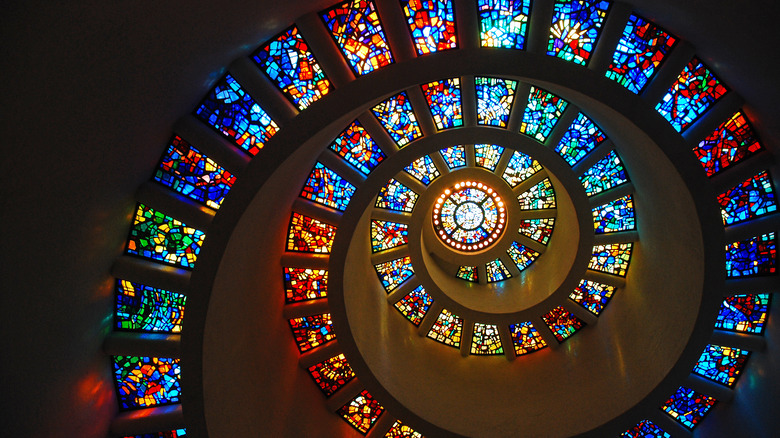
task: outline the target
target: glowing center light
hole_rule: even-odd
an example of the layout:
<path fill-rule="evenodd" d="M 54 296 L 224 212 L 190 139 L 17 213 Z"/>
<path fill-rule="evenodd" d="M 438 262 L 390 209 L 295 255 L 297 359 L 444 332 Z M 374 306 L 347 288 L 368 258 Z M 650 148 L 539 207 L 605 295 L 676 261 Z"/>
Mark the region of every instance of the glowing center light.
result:
<path fill-rule="evenodd" d="M 504 228 L 506 221 L 506 213 L 504 203 L 501 198 L 492 188 L 480 182 L 470 181 L 462 181 L 445 190 L 436 201 L 433 210 L 433 225 L 437 235 L 444 243 L 453 248 L 463 251 L 477 251 L 487 248 L 499 238 Z"/>

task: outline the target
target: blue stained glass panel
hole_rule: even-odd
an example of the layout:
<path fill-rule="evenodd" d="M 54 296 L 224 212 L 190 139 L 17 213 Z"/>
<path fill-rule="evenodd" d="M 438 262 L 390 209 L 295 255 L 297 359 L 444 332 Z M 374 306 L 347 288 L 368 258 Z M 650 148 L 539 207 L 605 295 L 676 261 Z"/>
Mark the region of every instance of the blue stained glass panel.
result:
<path fill-rule="evenodd" d="M 412 276 L 414 272 L 410 257 L 406 256 L 398 259 L 375 265 L 375 269 L 383 286 L 388 294 L 391 292 Z"/>
<path fill-rule="evenodd" d="M 452 147 L 440 150 L 440 153 L 447 165 L 450 169 L 454 169 L 466 166 L 465 146 L 454 146 Z"/>
<path fill-rule="evenodd" d="M 580 112 L 577 117 L 566 131 L 555 149 L 567 162 L 572 167 L 581 161 L 586 155 L 600 144 L 606 139 L 606 135 L 586 116 Z"/>
<path fill-rule="evenodd" d="M 454 12 L 451 0 L 400 0 L 418 55 L 422 55 L 442 50 L 457 48 L 457 39 Z"/>
<path fill-rule="evenodd" d="M 349 0 L 323 12 L 320 15 L 327 29 L 346 58 L 356 75 L 363 75 L 390 64 L 394 61 L 373 1 L 359 0 Z"/>
<path fill-rule="evenodd" d="M 499 258 L 495 260 L 490 262 L 486 263 L 487 281 L 489 283 L 491 283 L 505 280 L 512 277 L 509 271 Z"/>
<path fill-rule="evenodd" d="M 777 211 L 776 194 L 773 189 L 771 179 L 767 171 L 763 171 L 718 195 L 717 200 L 720 205 L 724 225 L 731 225 L 751 220 Z"/>
<path fill-rule="evenodd" d="M 629 19 L 621 38 L 613 55 L 612 61 L 606 73 L 606 77 L 616 81 L 634 93 L 639 95 L 658 69 L 660 65 L 676 43 L 676 38 L 654 24 L 632 13 Z"/>
<path fill-rule="evenodd" d="M 693 429 L 703 418 L 714 405 L 717 401 L 713 398 L 699 393 L 689 388 L 681 386 L 669 400 L 662 406 L 662 410 L 668 414 L 677 421 L 689 429 Z"/>
<path fill-rule="evenodd" d="M 180 293 L 165 290 L 125 280 L 117 279 L 115 310 L 114 315 L 114 325 L 116 329 L 149 332 L 180 333 L 181 331 L 186 301 L 186 296 Z"/>
<path fill-rule="evenodd" d="M 423 135 L 417 121 L 410 102 L 405 92 L 403 92 L 379 104 L 372 108 L 372 112 L 377 118 L 400 148 Z"/>
<path fill-rule="evenodd" d="M 726 298 L 721 305 L 715 326 L 716 329 L 754 334 L 762 334 L 767 318 L 770 300 L 770 294 L 762 293 L 764 294 L 740 294 L 731 296 Z"/>
<path fill-rule="evenodd" d="M 462 115 L 460 80 L 459 78 L 450 78 L 421 85 L 422 90 L 431 111 L 434 122 L 439 130 L 455 127 L 462 126 L 463 122 Z"/>
<path fill-rule="evenodd" d="M 547 138 L 566 108 L 569 103 L 564 100 L 546 91 L 532 86 L 529 95 L 526 109 L 523 115 L 523 120 L 520 128 L 520 132 L 542 142 Z"/>
<path fill-rule="evenodd" d="M 375 206 L 381 208 L 403 212 L 412 212 L 418 197 L 416 193 L 395 179 L 391 179 L 379 192 Z"/>
<path fill-rule="evenodd" d="M 708 344 L 693 369 L 693 373 L 730 387 L 734 385 L 745 364 L 749 356 L 749 351 L 731 347 Z"/>
<path fill-rule="evenodd" d="M 598 316 L 610 300 L 615 290 L 614 286 L 599 283 L 587 280 L 581 280 L 579 284 L 570 295 L 569 298 L 588 310 L 595 315 Z"/>
<path fill-rule="evenodd" d="M 581 65 L 586 65 L 593 51 L 610 5 L 609 1 L 589 0 L 557 0 L 555 3 L 547 50 L 547 54 Z"/>
<path fill-rule="evenodd" d="M 475 149 L 476 165 L 487 169 L 491 171 L 494 171 L 499 161 L 504 150 L 504 148 L 498 145 L 480 144 L 476 144 Z"/>
<path fill-rule="evenodd" d="M 331 144 L 329 148 L 365 175 L 367 175 L 382 161 L 387 157 L 385 155 L 373 139 L 372 139 L 359 122 L 353 121 Z"/>
<path fill-rule="evenodd" d="M 511 49 L 524 49 L 527 36 L 527 31 L 531 0 L 478 0 L 477 4 L 480 24 L 480 39 L 482 47 L 497 47 Z"/>
<path fill-rule="evenodd" d="M 417 159 L 404 168 L 404 171 L 425 185 L 429 184 L 439 176 L 440 174 L 433 161 L 429 155 L 426 155 Z"/>
<path fill-rule="evenodd" d="M 627 195 L 608 203 L 592 209 L 595 233 L 599 234 L 631 230 L 635 230 L 635 214 L 634 210 L 633 199 L 631 195 Z"/>
<path fill-rule="evenodd" d="M 515 150 L 502 176 L 503 179 L 513 188 L 523 181 L 542 169 L 542 167 L 538 162 L 528 155 Z"/>
<path fill-rule="evenodd" d="M 477 118 L 478 124 L 491 126 L 506 127 L 509 117 L 515 92 L 517 85 L 517 81 L 507 79 L 483 77 L 475 77 L 475 84 L 477 99 Z"/>
<path fill-rule="evenodd" d="M 323 205 L 335 208 L 340 211 L 344 211 L 348 205 L 351 198 L 355 191 L 355 187 L 340 176 L 334 171 L 317 162 L 311 172 L 302 190 L 301 195 L 303 197 Z"/>
<path fill-rule="evenodd" d="M 777 270 L 777 242 L 775 238 L 775 232 L 770 233 L 735 242 L 726 246 L 726 276 L 731 278 L 770 275 L 776 274 Z"/>
<path fill-rule="evenodd" d="M 671 438 L 671 436 L 649 420 L 643 420 L 630 429 L 621 434 L 621 438 Z"/>
<path fill-rule="evenodd" d="M 628 176 L 622 162 L 616 152 L 613 150 L 605 157 L 600 160 L 583 174 L 580 179 L 585 189 L 587 196 L 592 196 L 620 185 L 624 183 L 628 182 Z"/>
<path fill-rule="evenodd" d="M 678 132 L 682 132 L 703 114 L 713 104 L 728 91 L 727 89 L 702 62 L 695 58 L 686 66 L 675 82 L 657 105 L 656 109 Z"/>

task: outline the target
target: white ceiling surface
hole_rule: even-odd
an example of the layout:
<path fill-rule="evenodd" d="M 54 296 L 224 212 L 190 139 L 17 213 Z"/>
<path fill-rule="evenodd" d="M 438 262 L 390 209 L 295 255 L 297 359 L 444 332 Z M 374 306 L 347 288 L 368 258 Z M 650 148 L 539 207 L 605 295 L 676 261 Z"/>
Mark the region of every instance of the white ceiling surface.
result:
<path fill-rule="evenodd" d="M 304 13 L 325 8 L 331 1 L 288 0 L 283 2 L 262 0 L 219 2 L 55 2 L 29 1 L 4 4 L 0 27 L 3 50 L 3 140 L 2 279 L 2 366 L 4 429 L 12 436 L 104 436 L 115 408 L 107 359 L 101 352 L 102 337 L 110 330 L 113 283 L 108 271 L 115 257 L 121 253 L 134 205 L 133 192 L 149 178 L 170 135 L 173 121 L 193 108 L 230 61 L 246 53 Z M 632 2 L 642 14 L 690 41 L 704 60 L 750 104 L 746 106 L 766 146 L 780 150 L 780 127 L 777 47 L 780 43 L 774 22 L 780 15 L 780 3 L 770 0 L 737 1 L 711 0 L 643 0 Z M 764 387 L 778 388 L 777 381 Z"/>

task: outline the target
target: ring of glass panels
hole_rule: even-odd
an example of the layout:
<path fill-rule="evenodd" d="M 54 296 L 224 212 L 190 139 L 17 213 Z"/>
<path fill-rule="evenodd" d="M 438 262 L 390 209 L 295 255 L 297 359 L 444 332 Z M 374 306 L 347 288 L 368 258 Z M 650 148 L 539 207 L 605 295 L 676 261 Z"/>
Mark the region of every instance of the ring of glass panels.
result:
<path fill-rule="evenodd" d="M 506 221 L 506 211 L 503 200 L 492 188 L 480 182 L 470 181 L 462 181 L 447 189 L 441 194 L 434 205 L 432 219 L 434 228 L 440 240 L 453 248 L 462 251 L 474 251 L 481 250 L 491 245 L 500 236 L 504 229 Z"/>

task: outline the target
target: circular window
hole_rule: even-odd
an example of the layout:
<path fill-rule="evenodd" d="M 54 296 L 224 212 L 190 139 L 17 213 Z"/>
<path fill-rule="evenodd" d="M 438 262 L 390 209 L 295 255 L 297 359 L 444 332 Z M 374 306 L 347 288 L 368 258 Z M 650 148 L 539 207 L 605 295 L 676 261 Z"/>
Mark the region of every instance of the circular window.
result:
<path fill-rule="evenodd" d="M 506 221 L 506 211 L 501 197 L 491 188 L 484 183 L 472 181 L 462 181 L 444 191 L 437 199 L 433 209 L 433 225 L 437 235 L 444 243 L 453 248 L 462 251 L 478 251 L 486 248 L 496 241 L 503 231 Z"/>

